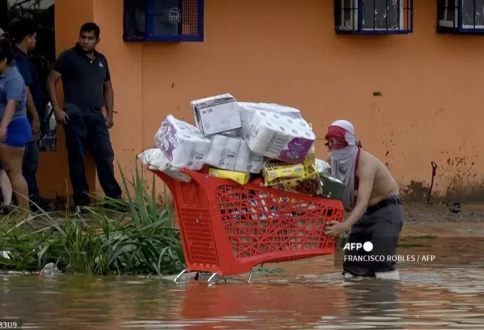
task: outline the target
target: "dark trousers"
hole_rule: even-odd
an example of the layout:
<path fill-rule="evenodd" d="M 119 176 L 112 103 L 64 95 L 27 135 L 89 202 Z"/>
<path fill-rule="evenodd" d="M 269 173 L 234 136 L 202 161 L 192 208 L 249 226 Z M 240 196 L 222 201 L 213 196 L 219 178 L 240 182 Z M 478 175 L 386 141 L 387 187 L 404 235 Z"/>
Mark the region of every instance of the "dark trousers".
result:
<path fill-rule="evenodd" d="M 343 270 L 355 276 L 362 276 L 375 277 L 375 273 L 392 271 L 396 269 L 395 255 L 397 248 L 400 234 L 403 224 L 403 209 L 401 204 L 391 204 L 398 200 L 399 202 L 399 197 L 392 196 L 386 200 L 382 201 L 384 205 L 380 208 L 375 210 L 368 210 L 364 215 L 351 229 L 348 238 L 348 243 L 355 243 L 363 245 L 368 241 L 373 245 L 369 252 L 362 248 L 355 250 L 345 250 L 345 260 L 343 266 Z"/>
<path fill-rule="evenodd" d="M 22 168 L 22 172 L 28 186 L 29 197 L 33 202 L 38 203 L 39 197 L 39 191 L 36 178 L 36 174 L 38 169 L 39 155 L 39 149 L 36 141 L 31 141 L 26 145 L 24 152 Z"/>
<path fill-rule="evenodd" d="M 89 205 L 89 200 L 88 195 L 89 188 L 85 173 L 85 151 L 87 147 L 94 158 L 97 170 L 98 178 L 105 195 L 111 198 L 121 198 L 122 191 L 114 176 L 114 154 L 105 120 L 101 111 L 92 111 L 85 113 L 76 112 L 74 113 L 68 113 L 69 117 L 67 124 L 64 126 L 66 137 L 66 145 L 68 153 L 69 170 L 71 183 L 74 191 L 73 198 L 76 205 Z"/>

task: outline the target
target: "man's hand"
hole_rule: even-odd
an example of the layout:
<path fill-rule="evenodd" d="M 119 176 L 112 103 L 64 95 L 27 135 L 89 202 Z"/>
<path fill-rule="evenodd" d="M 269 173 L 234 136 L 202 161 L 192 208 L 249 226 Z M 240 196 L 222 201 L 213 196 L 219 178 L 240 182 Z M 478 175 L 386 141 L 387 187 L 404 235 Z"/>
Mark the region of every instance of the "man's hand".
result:
<path fill-rule="evenodd" d="M 106 123 L 107 128 L 109 129 L 113 127 L 114 125 L 113 117 L 108 115 L 108 116 L 105 117 Z"/>
<path fill-rule="evenodd" d="M 66 113 L 66 112 L 59 108 L 55 108 L 54 111 L 55 118 L 58 123 L 63 125 L 67 124 L 69 117 Z"/>
<path fill-rule="evenodd" d="M 40 133 L 40 129 L 41 125 L 39 118 L 36 118 L 32 119 L 32 133 L 35 135 Z"/>
<path fill-rule="evenodd" d="M 350 228 L 349 227 L 346 222 L 342 222 L 342 223 L 336 221 L 332 221 L 327 224 L 325 234 L 332 237 L 338 237 L 348 230 Z"/>
<path fill-rule="evenodd" d="M 7 136 L 7 128 L 2 126 L 0 126 L 0 141 L 4 142 L 6 140 Z"/>

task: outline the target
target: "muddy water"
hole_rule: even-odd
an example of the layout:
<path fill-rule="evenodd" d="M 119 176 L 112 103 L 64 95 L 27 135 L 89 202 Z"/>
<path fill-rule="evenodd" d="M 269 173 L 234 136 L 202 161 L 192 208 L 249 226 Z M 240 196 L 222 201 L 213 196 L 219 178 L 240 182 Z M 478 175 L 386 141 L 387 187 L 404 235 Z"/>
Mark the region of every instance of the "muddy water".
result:
<path fill-rule="evenodd" d="M 0 317 L 16 317 L 24 320 L 24 329 L 260 329 L 484 329 L 484 267 L 459 265 L 436 268 L 423 265 L 407 265 L 400 269 L 401 280 L 396 282 L 386 280 L 343 280 L 331 257 L 321 257 L 284 264 L 266 265 L 269 269 L 282 268 L 287 271 L 283 274 L 264 272 L 255 274 L 250 285 L 233 279 L 208 286 L 205 279 L 175 284 L 171 281 L 125 277 L 113 278 L 66 276 L 50 279 L 34 276 L 18 276 L 0 277 Z M 468 231 L 466 225 L 459 224 L 451 230 L 449 235 L 462 231 Z M 409 228 L 422 235 L 425 228 Z M 483 253 L 475 250 L 477 257 Z"/>

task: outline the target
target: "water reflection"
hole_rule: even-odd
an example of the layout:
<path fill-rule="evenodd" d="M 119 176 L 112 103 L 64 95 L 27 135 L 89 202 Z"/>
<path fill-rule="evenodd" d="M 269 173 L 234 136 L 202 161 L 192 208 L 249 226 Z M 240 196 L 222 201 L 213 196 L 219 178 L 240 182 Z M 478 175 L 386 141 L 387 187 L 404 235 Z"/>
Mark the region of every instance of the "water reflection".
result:
<path fill-rule="evenodd" d="M 398 282 L 382 280 L 344 280 L 339 273 L 318 275 L 312 274 L 295 274 L 259 276 L 249 285 L 237 282 L 223 283 L 210 286 L 204 281 L 176 285 L 171 282 L 144 280 L 137 278 L 89 278 L 77 276 L 62 276 L 56 279 L 45 279 L 33 276 L 16 276 L 0 278 L 0 317 L 18 317 L 24 319 L 28 326 L 43 329 L 195 329 L 282 329 L 286 328 L 319 329 L 484 329 L 484 270 L 460 268 L 439 271 L 419 269 L 401 271 L 402 280 Z"/>
<path fill-rule="evenodd" d="M 348 302 L 348 318 L 345 323 L 347 326 L 380 326 L 386 329 L 404 329 L 400 322 L 404 315 L 396 312 L 402 311 L 398 301 L 397 290 L 398 282 L 394 281 L 370 279 L 364 280 L 355 280 L 347 281 L 344 287 L 344 293 Z"/>

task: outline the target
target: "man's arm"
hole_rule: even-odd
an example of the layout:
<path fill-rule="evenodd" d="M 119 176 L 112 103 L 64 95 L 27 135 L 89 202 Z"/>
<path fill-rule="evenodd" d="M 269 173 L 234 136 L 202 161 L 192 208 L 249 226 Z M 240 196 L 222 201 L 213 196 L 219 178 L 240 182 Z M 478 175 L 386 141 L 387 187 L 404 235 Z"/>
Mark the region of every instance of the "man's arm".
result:
<path fill-rule="evenodd" d="M 47 79 L 47 86 L 46 86 L 48 94 L 50 101 L 51 102 L 54 109 L 59 108 L 60 108 L 57 97 L 56 86 L 57 81 L 61 78 L 61 73 L 53 69 L 52 69 Z"/>
<path fill-rule="evenodd" d="M 105 82 L 104 83 L 104 99 L 107 115 L 108 117 L 113 118 L 114 97 L 114 93 L 111 81 L 107 81 Z"/>
<path fill-rule="evenodd" d="M 26 103 L 27 112 L 31 115 L 32 121 L 32 129 L 34 134 L 37 134 L 40 128 L 40 121 L 37 109 L 36 109 L 30 89 L 30 86 L 33 82 L 31 69 L 30 64 L 25 56 L 15 56 L 15 64 L 18 70 L 22 76 L 24 80 L 26 87 L 27 98 Z"/>
<path fill-rule="evenodd" d="M 370 199 L 375 177 L 376 169 L 375 165 L 373 163 L 365 164 L 360 164 L 361 167 L 358 170 L 359 183 L 357 199 L 357 203 L 345 222 L 345 225 L 349 228 L 355 224 L 364 214 L 367 208 Z"/>
<path fill-rule="evenodd" d="M 68 118 L 64 111 L 60 107 L 58 101 L 56 88 L 56 84 L 61 77 L 68 72 L 70 63 L 66 52 L 63 52 L 58 58 L 54 64 L 52 69 L 47 79 L 46 86 L 49 98 L 53 108 L 56 119 L 59 122 L 65 124 Z"/>
<path fill-rule="evenodd" d="M 107 117 L 112 119 L 113 118 L 114 102 L 114 93 L 112 84 L 111 79 L 110 72 L 107 60 L 105 60 L 106 66 L 106 76 L 103 87 L 104 91 L 104 101 L 106 109 Z"/>
<path fill-rule="evenodd" d="M 40 120 L 37 109 L 36 109 L 30 89 L 30 86 L 26 85 L 26 92 L 27 96 L 26 101 L 26 107 L 29 114 L 31 115 L 32 119 L 32 132 L 35 134 L 39 133 L 40 127 Z"/>

